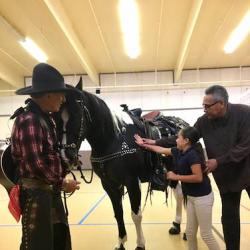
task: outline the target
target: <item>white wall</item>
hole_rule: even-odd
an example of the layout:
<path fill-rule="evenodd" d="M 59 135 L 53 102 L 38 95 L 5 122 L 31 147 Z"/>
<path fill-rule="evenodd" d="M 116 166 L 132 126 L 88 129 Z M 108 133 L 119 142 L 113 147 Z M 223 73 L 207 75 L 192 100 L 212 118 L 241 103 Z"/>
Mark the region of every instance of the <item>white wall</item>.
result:
<path fill-rule="evenodd" d="M 28 97 L 22 96 L 17 96 L 11 95 L 13 96 L 5 96 L 0 97 L 0 140 L 3 140 L 7 138 L 8 137 L 10 137 L 12 125 L 13 125 L 13 120 L 10 120 L 9 118 L 11 114 L 13 114 L 14 111 L 21 106 L 23 106 L 24 100 Z"/>
<path fill-rule="evenodd" d="M 147 111 L 160 109 L 164 114 L 169 115 L 178 116 L 185 120 L 192 126 L 196 120 L 199 116 L 203 114 L 202 103 L 203 98 L 205 89 L 187 89 L 185 90 L 152 91 L 136 92 L 122 92 L 104 93 L 99 95 L 109 106 L 113 110 L 120 110 L 120 104 L 125 103 L 129 106 L 130 109 L 137 108 L 139 107 Z M 229 101 L 233 103 L 238 102 L 241 95 L 247 91 L 249 87 L 231 87 L 227 88 L 230 97 Z"/>
<path fill-rule="evenodd" d="M 185 120 L 192 125 L 203 112 L 201 106 L 204 93 L 204 88 L 196 89 L 180 89 L 164 90 L 164 86 L 162 90 L 151 90 L 149 89 L 158 89 L 153 86 L 165 85 L 178 85 L 183 86 L 188 83 L 197 84 L 197 85 L 206 83 L 210 85 L 214 84 L 233 83 L 237 83 L 239 87 L 227 87 L 231 102 L 241 102 L 246 104 L 250 104 L 250 67 L 244 67 L 240 68 L 203 69 L 199 70 L 183 70 L 180 83 L 173 83 L 173 71 L 153 72 L 131 73 L 105 74 L 100 74 L 101 86 L 126 86 L 135 85 L 139 86 L 136 91 L 122 90 L 114 92 L 111 91 L 107 92 L 102 91 L 99 97 L 106 101 L 111 110 L 121 110 L 120 104 L 126 103 L 130 109 L 141 107 L 144 110 L 156 110 L 161 109 L 164 114 L 178 116 Z M 10 136 L 12 122 L 7 121 L 9 117 L 18 107 L 22 106 L 27 96 L 19 96 L 14 95 L 10 96 L 0 96 L 0 140 Z M 74 85 L 78 82 L 79 76 L 74 75 L 64 77 L 67 83 Z M 83 75 L 83 86 L 87 88 L 92 85 L 88 76 Z M 27 85 L 31 85 L 31 78 L 27 77 L 25 81 Z M 96 86 L 89 91 L 95 92 Z M 146 88 L 147 85 L 151 88 Z"/>
<path fill-rule="evenodd" d="M 120 104 L 125 103 L 129 106 L 130 109 L 141 107 L 144 110 L 154 110 L 161 109 L 164 114 L 178 116 L 185 120 L 192 125 L 203 112 L 203 109 L 196 109 L 201 107 L 204 91 L 204 89 L 188 89 L 186 90 L 151 91 L 133 92 L 118 92 L 104 93 L 99 95 L 109 106 L 111 110 L 121 110 Z M 1 126 L 0 131 L 0 139 L 4 139 L 10 135 L 12 123 L 8 121 L 8 116 L 14 112 L 18 108 L 23 105 L 26 96 L 10 96 L 8 97 L 0 97 L 0 122 Z M 238 102 L 243 94 L 247 92 L 248 87 L 231 87 L 227 88 L 229 93 L 231 102 Z M 185 110 L 185 108 L 189 108 L 191 110 Z"/>

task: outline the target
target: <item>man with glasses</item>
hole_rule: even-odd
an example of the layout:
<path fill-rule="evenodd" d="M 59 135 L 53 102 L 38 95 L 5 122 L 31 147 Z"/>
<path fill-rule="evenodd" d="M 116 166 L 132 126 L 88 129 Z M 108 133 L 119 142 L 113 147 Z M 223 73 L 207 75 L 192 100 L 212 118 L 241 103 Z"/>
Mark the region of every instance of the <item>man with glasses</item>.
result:
<path fill-rule="evenodd" d="M 228 94 L 226 89 L 222 86 L 218 85 L 214 85 L 206 89 L 203 104 L 205 114 L 198 119 L 195 125 L 204 141 L 208 157 L 206 164 L 206 171 L 212 173 L 219 190 L 222 204 L 222 223 L 225 242 L 227 250 L 240 250 L 240 202 L 242 190 L 246 189 L 250 198 L 250 110 L 249 106 L 238 104 L 234 104 L 228 103 Z"/>

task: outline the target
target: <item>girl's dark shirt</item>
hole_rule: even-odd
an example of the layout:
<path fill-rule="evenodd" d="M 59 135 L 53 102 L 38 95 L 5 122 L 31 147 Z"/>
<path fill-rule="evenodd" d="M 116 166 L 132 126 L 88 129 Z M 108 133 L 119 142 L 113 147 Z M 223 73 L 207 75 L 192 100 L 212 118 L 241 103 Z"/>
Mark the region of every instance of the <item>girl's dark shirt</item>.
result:
<path fill-rule="evenodd" d="M 180 151 L 178 148 L 174 147 L 171 150 L 174 160 L 176 164 L 176 174 L 183 175 L 191 175 L 192 171 L 191 166 L 195 164 L 201 164 L 202 167 L 202 162 L 201 158 L 196 150 L 192 147 L 191 147 L 184 152 Z M 206 174 L 203 174 L 203 177 L 202 182 L 198 183 L 188 183 L 182 182 L 182 190 L 184 195 L 187 195 L 197 197 L 204 196 L 210 194 L 212 190 L 211 187 L 210 180 Z"/>

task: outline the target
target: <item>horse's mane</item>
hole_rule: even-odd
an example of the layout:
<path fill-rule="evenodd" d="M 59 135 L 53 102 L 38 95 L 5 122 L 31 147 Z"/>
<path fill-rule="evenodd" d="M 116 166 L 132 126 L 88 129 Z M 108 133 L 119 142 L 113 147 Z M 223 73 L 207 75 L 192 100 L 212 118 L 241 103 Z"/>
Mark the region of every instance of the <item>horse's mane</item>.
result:
<path fill-rule="evenodd" d="M 82 94 L 84 102 L 84 103 L 89 110 L 90 112 L 91 120 L 93 120 L 95 124 L 101 124 L 103 125 L 97 128 L 96 129 L 96 130 L 103 134 L 105 134 L 109 137 L 111 138 L 117 134 L 117 129 L 111 112 L 109 108 L 105 102 L 97 96 L 90 93 L 86 91 L 82 90 Z"/>

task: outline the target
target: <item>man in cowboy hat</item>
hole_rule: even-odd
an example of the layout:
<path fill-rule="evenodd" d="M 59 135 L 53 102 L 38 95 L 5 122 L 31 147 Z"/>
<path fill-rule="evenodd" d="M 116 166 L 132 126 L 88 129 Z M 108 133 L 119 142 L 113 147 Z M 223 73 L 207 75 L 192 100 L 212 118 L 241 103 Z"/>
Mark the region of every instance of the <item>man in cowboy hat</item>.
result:
<path fill-rule="evenodd" d="M 32 86 L 19 89 L 15 94 L 22 95 L 29 95 L 32 97 L 26 101 L 27 106 L 22 111 L 18 113 L 13 126 L 11 138 L 12 143 L 11 148 L 13 158 L 18 166 L 20 190 L 20 203 L 22 214 L 22 240 L 20 249 L 35 250 L 67 250 L 71 249 L 71 243 L 68 223 L 60 195 L 60 191 L 72 192 L 79 188 L 79 182 L 65 179 L 66 172 L 63 168 L 61 162 L 58 149 L 54 122 L 50 116 L 51 113 L 59 111 L 61 105 L 65 100 L 65 92 L 73 90 L 65 85 L 62 75 L 53 67 L 44 63 L 40 63 L 34 67 L 32 78 Z"/>

